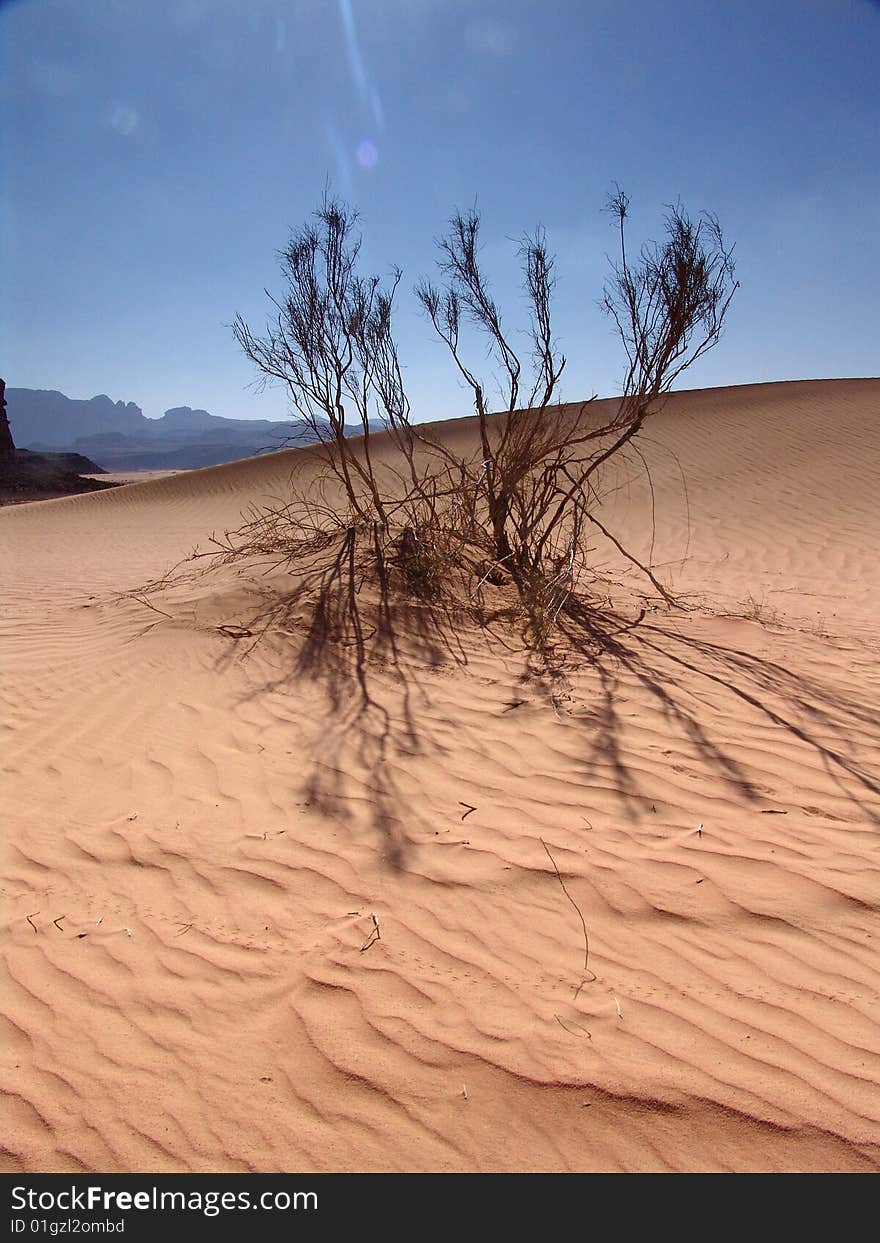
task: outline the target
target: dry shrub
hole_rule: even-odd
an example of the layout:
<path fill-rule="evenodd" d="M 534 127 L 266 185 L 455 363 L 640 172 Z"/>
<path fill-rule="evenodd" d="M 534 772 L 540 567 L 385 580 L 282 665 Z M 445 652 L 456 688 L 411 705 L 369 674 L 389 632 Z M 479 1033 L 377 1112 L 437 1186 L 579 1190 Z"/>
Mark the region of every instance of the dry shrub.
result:
<path fill-rule="evenodd" d="M 361 630 L 360 593 L 375 588 L 381 601 L 404 598 L 480 614 L 487 584 L 511 588 L 530 647 L 545 652 L 562 611 L 569 607 L 589 566 L 588 532 L 597 529 L 647 577 L 668 604 L 675 601 L 646 564 L 634 557 L 598 517 L 605 467 L 628 448 L 680 374 L 717 343 L 735 288 L 733 261 L 714 216 L 692 221 L 679 205 L 668 209 L 664 242 L 648 244 L 631 260 L 626 243 L 627 198 L 618 188 L 607 204 L 618 226 L 619 253 L 600 302 L 615 327 L 627 360 L 621 396 L 609 415 L 596 415 L 590 401 L 560 409 L 558 391 L 566 360 L 556 349 L 550 318 L 556 266 L 542 231 L 523 238 L 518 251 L 529 312 L 529 354 L 522 358 L 505 326 L 479 262 L 480 217 L 476 211 L 454 214 L 439 245 L 439 286 L 423 279 L 415 290 L 420 305 L 473 396 L 479 443 L 470 456 L 455 451 L 412 422 L 391 321 L 402 274 L 396 268 L 389 286 L 358 273 L 357 212 L 326 194 L 312 222 L 295 232 L 281 257 L 286 289 L 262 335 L 236 317 L 234 335 L 263 378 L 283 382 L 299 415 L 323 444 L 323 467 L 305 488 L 294 481 L 289 499 L 251 510 L 240 525 L 197 554 L 215 565 L 254 557 L 296 575 L 295 598 L 308 601 L 318 629 L 329 635 Z M 376 422 L 390 434 L 393 452 L 374 458 Z M 488 378 L 470 358 L 476 346 L 491 363 Z M 501 392 L 501 410 L 489 411 L 489 389 Z"/>

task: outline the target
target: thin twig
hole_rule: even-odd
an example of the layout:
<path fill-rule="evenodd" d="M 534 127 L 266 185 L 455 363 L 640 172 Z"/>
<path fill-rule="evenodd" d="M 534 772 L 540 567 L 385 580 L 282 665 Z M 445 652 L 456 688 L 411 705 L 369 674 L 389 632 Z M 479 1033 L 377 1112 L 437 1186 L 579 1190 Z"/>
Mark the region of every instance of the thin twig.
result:
<path fill-rule="evenodd" d="M 138 603 L 167 618 L 174 620 L 172 615 L 149 602 L 143 595 L 131 593 L 131 598 Z"/>
<path fill-rule="evenodd" d="M 563 1029 L 574 1035 L 578 1034 L 577 1032 L 573 1031 L 571 1027 L 566 1024 L 557 1013 L 553 1016 Z M 592 1039 L 591 1033 L 586 1029 L 577 1024 L 576 1027 L 578 1027 L 581 1032 L 585 1033 L 588 1038 Z"/>
<path fill-rule="evenodd" d="M 581 921 L 582 925 L 585 944 L 585 952 L 584 971 L 592 975 L 593 979 L 597 978 L 588 966 L 589 954 L 589 941 L 586 923 L 580 908 L 571 896 L 566 887 L 561 874 L 553 857 L 542 836 L 540 840 L 551 862 L 564 894 L 577 913 Z"/>
<path fill-rule="evenodd" d="M 381 939 L 381 936 L 378 917 L 373 913 L 371 917 L 374 926 L 367 940 L 361 948 L 359 952 L 363 953 L 375 943 Z"/>

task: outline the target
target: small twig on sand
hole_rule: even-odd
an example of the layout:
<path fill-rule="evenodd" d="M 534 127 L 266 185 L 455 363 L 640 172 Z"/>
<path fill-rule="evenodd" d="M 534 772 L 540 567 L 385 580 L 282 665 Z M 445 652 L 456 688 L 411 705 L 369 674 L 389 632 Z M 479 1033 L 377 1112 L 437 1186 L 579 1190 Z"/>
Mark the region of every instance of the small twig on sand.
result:
<path fill-rule="evenodd" d="M 462 823 L 466 819 L 468 815 L 477 810 L 477 808 L 459 800 L 459 804 L 467 809 L 461 818 Z"/>
<path fill-rule="evenodd" d="M 582 923 L 585 947 L 584 971 L 592 976 L 593 981 L 597 978 L 588 966 L 589 954 L 589 943 L 587 927 L 582 912 L 571 896 L 567 889 L 554 859 L 543 838 L 540 838 L 541 843 L 551 862 L 564 894 L 577 913 Z"/>
<path fill-rule="evenodd" d="M 27 921 L 31 926 L 36 934 L 38 930 L 37 926 L 33 922 L 32 916 L 39 914 L 39 911 L 26 916 Z"/>
<path fill-rule="evenodd" d="M 580 1030 L 575 1032 L 572 1027 L 566 1024 L 558 1014 L 553 1016 L 563 1029 L 574 1035 L 585 1034 L 587 1038 L 592 1039 L 591 1033 L 587 1029 L 582 1027 L 578 1024 L 574 1025 Z"/>
<path fill-rule="evenodd" d="M 371 917 L 374 926 L 367 940 L 361 948 L 359 952 L 365 952 L 372 944 L 381 939 L 381 935 L 379 925 L 379 919 L 374 913 Z"/>
<path fill-rule="evenodd" d="M 130 597 L 138 603 L 167 618 L 174 620 L 172 615 L 149 602 L 143 595 L 139 595 L 134 593 L 130 593 Z"/>
<path fill-rule="evenodd" d="M 67 917 L 63 915 L 53 920 L 54 924 L 59 931 L 64 932 L 60 925 L 61 921 Z"/>

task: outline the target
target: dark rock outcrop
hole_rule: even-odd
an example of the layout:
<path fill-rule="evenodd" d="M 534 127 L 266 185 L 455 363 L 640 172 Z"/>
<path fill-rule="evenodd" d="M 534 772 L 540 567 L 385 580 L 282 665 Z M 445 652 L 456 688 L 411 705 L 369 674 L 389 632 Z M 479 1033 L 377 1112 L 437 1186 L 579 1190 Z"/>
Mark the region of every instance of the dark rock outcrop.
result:
<path fill-rule="evenodd" d="M 103 473 L 101 468 L 87 457 L 73 453 L 56 453 L 38 454 L 15 446 L 6 414 L 5 382 L 0 378 L 0 504 L 4 504 L 102 490 L 116 485 L 83 477 L 88 474 Z"/>
<path fill-rule="evenodd" d="M 0 378 L 0 461 L 8 461 L 15 457 L 15 447 L 7 415 L 7 405 L 5 397 L 6 382 Z"/>

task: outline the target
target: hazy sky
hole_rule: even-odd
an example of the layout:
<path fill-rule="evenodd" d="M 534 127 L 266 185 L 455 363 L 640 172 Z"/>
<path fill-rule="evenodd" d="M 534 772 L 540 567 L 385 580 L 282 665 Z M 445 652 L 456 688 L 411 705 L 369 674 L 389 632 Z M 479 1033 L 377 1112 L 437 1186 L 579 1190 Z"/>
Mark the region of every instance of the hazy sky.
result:
<path fill-rule="evenodd" d="M 511 330 L 524 326 L 513 238 L 542 222 L 560 264 L 555 326 L 569 362 L 562 395 L 568 399 L 614 394 L 622 369 L 620 351 L 596 305 L 615 238 L 602 202 L 615 180 L 632 196 L 632 244 L 660 234 L 664 205 L 679 197 L 690 211 L 714 210 L 736 251 L 740 288 L 722 344 L 682 380 L 681 387 L 880 373 L 880 5 L 868 0 L 117 0 L 17 0 L 0 4 L 2 165 L 0 367 L 7 384 L 136 401 L 150 417 L 182 403 L 230 417 L 281 417 L 288 411 L 281 391 L 252 392 L 253 369 L 227 328 L 237 310 L 260 326 L 265 320 L 265 289 L 281 291 L 276 252 L 319 201 L 325 180 L 362 210 L 365 264 L 376 271 L 403 266 L 398 331 L 416 418 L 468 414 L 471 406 L 412 298 L 412 286 L 434 264 L 435 242 L 451 211 L 477 203 L 484 216 L 484 259 Z"/>

